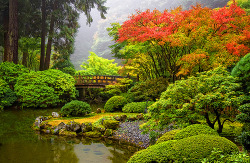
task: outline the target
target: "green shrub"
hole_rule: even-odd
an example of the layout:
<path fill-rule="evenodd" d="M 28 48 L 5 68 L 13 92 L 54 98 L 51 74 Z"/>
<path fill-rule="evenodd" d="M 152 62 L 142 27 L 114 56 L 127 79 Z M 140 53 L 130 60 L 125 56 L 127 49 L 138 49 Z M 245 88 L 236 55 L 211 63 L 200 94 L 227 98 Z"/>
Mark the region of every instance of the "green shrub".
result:
<path fill-rule="evenodd" d="M 127 99 L 121 96 L 114 96 L 110 98 L 106 103 L 104 107 L 104 110 L 107 112 L 112 112 L 120 110 L 122 110 L 122 108 L 126 103 L 127 105 Z"/>
<path fill-rule="evenodd" d="M 4 108 L 6 106 L 10 106 L 15 102 L 17 98 L 14 92 L 10 89 L 8 84 L 2 79 L 0 77 L 0 108 Z"/>
<path fill-rule="evenodd" d="M 91 112 L 91 108 L 89 104 L 85 102 L 76 100 L 74 100 L 66 104 L 61 108 L 61 112 L 62 116 L 84 116 L 89 113 Z"/>
<path fill-rule="evenodd" d="M 61 69 L 61 71 L 67 74 L 69 74 L 73 76 L 75 75 L 76 70 L 72 67 L 63 67 L 65 68 Z"/>
<path fill-rule="evenodd" d="M 24 73 L 28 73 L 30 71 L 27 68 L 22 65 L 16 64 L 15 64 L 12 62 L 2 62 L 0 65 L 0 78 L 4 79 L 7 83 L 9 85 L 14 86 L 16 82 L 18 77 Z"/>
<path fill-rule="evenodd" d="M 152 101 L 156 101 L 157 98 L 159 98 L 162 92 L 166 91 L 168 84 L 168 83 L 167 79 L 163 78 L 157 78 L 159 79 L 154 79 L 148 80 L 144 82 L 140 82 L 135 84 L 129 91 L 129 93 L 133 96 L 134 100 L 134 101 L 138 102 L 150 100 Z"/>
<path fill-rule="evenodd" d="M 107 129 L 111 129 L 116 130 L 117 129 L 119 125 L 119 121 L 113 120 L 104 120 L 103 122 L 103 126 Z"/>
<path fill-rule="evenodd" d="M 22 103 L 22 106 L 29 107 L 45 107 L 50 106 L 57 105 L 61 103 L 65 103 L 70 100 L 75 99 L 76 94 L 75 85 L 75 81 L 73 77 L 58 70 L 50 69 L 48 69 L 50 70 L 27 73 L 20 76 L 18 78 L 17 82 L 15 86 L 15 91 L 19 98 L 21 103 Z"/>
<path fill-rule="evenodd" d="M 216 135 L 217 137 L 218 133 L 216 131 L 208 126 L 200 124 L 193 124 L 195 125 L 191 125 L 181 130 L 177 133 L 176 134 L 174 138 L 176 140 L 185 138 L 193 136 L 202 134 L 211 135 Z"/>
<path fill-rule="evenodd" d="M 189 162 L 196 163 L 201 162 L 202 159 L 210 155 L 214 148 L 216 148 L 220 149 L 223 153 L 224 154 L 230 154 L 234 152 L 238 152 L 238 148 L 234 143 L 227 139 L 223 137 L 212 135 L 198 135 L 178 140 L 172 140 L 153 145 L 144 150 L 138 152 L 134 155 L 132 156 L 128 162 L 129 163 L 136 163 L 138 162 L 143 163 L 156 162 L 160 163 L 171 162 Z"/>
<path fill-rule="evenodd" d="M 211 153 L 211 154 L 202 160 L 202 163 L 216 163 L 214 162 L 218 163 L 233 162 L 248 163 L 250 162 L 250 158 L 248 154 L 245 152 L 237 152 L 230 154 L 222 154 L 224 153 L 220 150 L 215 148 Z"/>
<path fill-rule="evenodd" d="M 146 107 L 147 104 L 147 107 L 153 104 L 155 102 L 148 101 L 150 102 L 134 102 L 126 104 L 122 109 L 123 112 L 130 113 L 143 113 Z"/>
<path fill-rule="evenodd" d="M 241 59 L 236 65 L 233 69 L 231 73 L 232 76 L 237 77 L 239 78 L 239 82 L 243 83 L 242 84 L 242 90 L 247 94 L 249 94 L 250 90 L 250 72 L 249 74 L 250 70 L 250 53 L 249 53 L 242 58 Z"/>
<path fill-rule="evenodd" d="M 180 129 L 175 129 L 177 130 L 172 130 L 163 134 L 156 142 L 156 144 L 158 144 L 166 141 L 173 140 L 175 136 L 179 131 L 180 133 Z"/>

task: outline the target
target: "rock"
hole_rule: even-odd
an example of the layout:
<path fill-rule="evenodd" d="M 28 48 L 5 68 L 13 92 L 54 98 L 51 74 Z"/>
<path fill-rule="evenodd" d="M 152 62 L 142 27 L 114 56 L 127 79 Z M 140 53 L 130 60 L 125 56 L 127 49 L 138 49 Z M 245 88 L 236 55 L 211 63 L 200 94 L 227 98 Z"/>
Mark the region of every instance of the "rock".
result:
<path fill-rule="evenodd" d="M 42 116 L 40 116 L 35 119 L 35 123 L 34 123 L 36 127 L 39 127 L 39 129 L 41 124 L 44 120 L 44 117 Z"/>
<path fill-rule="evenodd" d="M 48 122 L 44 121 L 43 121 L 40 125 L 40 129 L 46 129 L 51 127 L 50 123 L 49 125 Z"/>
<path fill-rule="evenodd" d="M 119 125 L 119 121 L 111 120 L 104 120 L 103 125 L 106 129 L 111 129 L 116 130 L 117 129 Z"/>
<path fill-rule="evenodd" d="M 135 117 L 139 120 L 144 120 L 143 114 L 139 114 Z"/>
<path fill-rule="evenodd" d="M 101 136 L 101 133 L 97 132 L 95 132 L 89 131 L 91 132 L 86 132 L 85 135 L 87 137 L 93 138 L 97 138 Z"/>
<path fill-rule="evenodd" d="M 52 117 L 55 118 L 59 118 L 60 117 L 59 113 L 55 112 L 52 112 Z"/>
<path fill-rule="evenodd" d="M 45 130 L 46 135 L 47 134 L 50 134 L 50 130 Z"/>
<path fill-rule="evenodd" d="M 81 127 L 80 124 L 74 121 L 71 121 L 67 123 L 66 128 L 67 131 L 80 132 L 81 131 Z"/>
<path fill-rule="evenodd" d="M 66 128 L 66 124 L 63 122 L 61 122 L 58 126 L 59 131 L 61 129 L 65 129 Z"/>
<path fill-rule="evenodd" d="M 101 113 L 101 109 L 99 107 L 96 111 L 97 114 Z"/>
<path fill-rule="evenodd" d="M 72 137 L 76 137 L 77 136 L 76 132 L 68 131 L 65 129 L 63 129 L 59 131 L 59 135 Z"/>
<path fill-rule="evenodd" d="M 57 135 L 58 135 L 60 130 L 59 130 L 57 126 L 53 131 L 52 134 Z"/>
<path fill-rule="evenodd" d="M 132 117 L 128 118 L 128 121 L 136 121 L 138 119 L 135 117 Z"/>
<path fill-rule="evenodd" d="M 92 131 L 92 123 L 82 123 L 81 128 L 82 132 L 87 132 Z"/>
<path fill-rule="evenodd" d="M 121 121 L 124 122 L 126 121 L 127 117 L 127 115 L 121 115 Z"/>
<path fill-rule="evenodd" d="M 104 136 L 108 137 L 113 135 L 113 130 L 111 129 L 106 129 L 105 134 L 104 132 Z"/>

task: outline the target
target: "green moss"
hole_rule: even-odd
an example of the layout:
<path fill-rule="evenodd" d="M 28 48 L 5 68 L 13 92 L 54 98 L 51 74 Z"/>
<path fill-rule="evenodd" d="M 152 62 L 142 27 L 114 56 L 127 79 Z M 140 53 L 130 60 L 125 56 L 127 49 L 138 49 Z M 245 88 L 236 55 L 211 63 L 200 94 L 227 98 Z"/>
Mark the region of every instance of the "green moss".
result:
<path fill-rule="evenodd" d="M 113 130 L 111 129 L 106 129 L 104 135 L 104 136 L 108 137 L 113 135 Z"/>
<path fill-rule="evenodd" d="M 111 120 L 104 120 L 103 122 L 103 126 L 107 129 L 111 129 L 116 130 L 117 129 L 119 125 L 119 121 Z"/>
<path fill-rule="evenodd" d="M 177 130 L 172 130 L 163 134 L 157 141 L 156 144 L 160 144 L 159 143 L 171 140 L 173 140 L 175 136 L 179 131 L 180 133 L 180 129 L 175 129 Z"/>
<path fill-rule="evenodd" d="M 208 126 L 200 124 L 193 124 L 195 125 L 191 125 L 181 130 L 180 132 L 176 133 L 176 134 L 174 138 L 176 140 L 185 138 L 193 136 L 202 134 L 213 135 L 218 135 L 218 133 L 214 130 Z"/>
<path fill-rule="evenodd" d="M 63 129 L 59 131 L 59 135 L 62 136 L 75 137 L 77 136 L 76 132 L 68 131 L 64 129 Z"/>
<path fill-rule="evenodd" d="M 138 152 L 133 156 L 132 156 L 128 162 L 129 163 L 139 163 L 137 162 L 143 163 L 156 162 L 160 163 L 167 162 L 189 162 L 196 163 L 201 162 L 202 159 L 210 155 L 214 148 L 216 148 L 220 149 L 223 153 L 224 154 L 230 154 L 238 151 L 238 147 L 232 142 L 226 138 L 214 135 L 195 135 L 197 136 L 193 136 L 186 138 L 178 140 L 172 140 L 164 142 L 151 146 L 144 150 Z"/>
<path fill-rule="evenodd" d="M 86 137 L 97 138 L 101 136 L 101 133 L 96 131 L 89 131 L 91 132 L 86 132 L 85 135 Z"/>

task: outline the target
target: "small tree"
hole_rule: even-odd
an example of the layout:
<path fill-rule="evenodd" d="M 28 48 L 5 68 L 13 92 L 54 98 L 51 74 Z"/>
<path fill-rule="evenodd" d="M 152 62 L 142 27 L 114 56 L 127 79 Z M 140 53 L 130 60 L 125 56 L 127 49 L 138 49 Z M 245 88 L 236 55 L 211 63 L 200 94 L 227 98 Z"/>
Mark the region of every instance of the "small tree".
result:
<path fill-rule="evenodd" d="M 88 58 L 87 62 L 83 62 L 83 65 L 80 66 L 85 70 L 81 70 L 76 73 L 80 73 L 84 75 L 118 75 L 118 70 L 122 67 L 118 66 L 117 67 L 117 63 L 112 63 L 116 60 L 110 60 L 100 57 L 97 56 L 94 52 L 90 52 L 90 56 Z"/>
<path fill-rule="evenodd" d="M 219 67 L 213 70 L 198 74 L 198 77 L 191 77 L 185 80 L 176 81 L 174 84 L 169 85 L 166 91 L 162 93 L 160 100 L 151 106 L 149 109 L 151 113 L 154 120 L 158 120 L 160 127 L 165 125 L 171 122 L 175 122 L 181 124 L 192 123 L 201 117 L 205 118 L 208 125 L 213 129 L 216 122 L 218 123 L 218 133 L 222 133 L 223 126 L 226 120 L 229 120 L 234 117 L 237 113 L 237 109 L 241 98 L 239 98 L 242 93 L 235 91 L 240 88 L 240 84 L 236 83 L 236 79 L 230 75 L 224 68 Z M 223 122 L 221 118 L 225 118 Z"/>

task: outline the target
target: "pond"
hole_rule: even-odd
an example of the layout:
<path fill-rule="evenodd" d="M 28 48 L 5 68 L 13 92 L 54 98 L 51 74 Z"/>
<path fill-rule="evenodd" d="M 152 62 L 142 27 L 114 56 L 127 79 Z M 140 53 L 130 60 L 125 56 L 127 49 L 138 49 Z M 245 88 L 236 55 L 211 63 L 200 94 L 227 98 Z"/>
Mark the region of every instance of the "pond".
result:
<path fill-rule="evenodd" d="M 79 138 L 67 138 L 55 136 L 42 135 L 32 130 L 31 127 L 36 117 L 42 115 L 51 115 L 51 113 L 55 111 L 59 111 L 59 109 L 22 109 L 15 109 L 13 108 L 0 112 L 0 162 L 16 162 L 20 163 L 25 162 L 35 162 L 37 163 L 42 162 L 51 163 L 49 162 L 82 163 L 80 162 L 87 163 L 95 162 L 104 163 L 125 163 L 139 148 L 127 143 L 115 140 L 105 139 L 89 139 L 81 137 Z M 93 110 L 96 110 L 97 105 L 93 105 Z"/>

